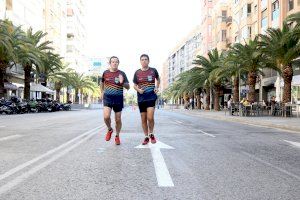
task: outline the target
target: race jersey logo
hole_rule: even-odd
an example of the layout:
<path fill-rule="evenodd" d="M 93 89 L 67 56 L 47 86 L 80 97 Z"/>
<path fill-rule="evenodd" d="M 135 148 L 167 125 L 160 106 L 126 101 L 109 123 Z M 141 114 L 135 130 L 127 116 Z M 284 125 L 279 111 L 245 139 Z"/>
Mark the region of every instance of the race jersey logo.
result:
<path fill-rule="evenodd" d="M 115 77 L 115 83 L 118 84 L 119 82 L 119 77 Z"/>
<path fill-rule="evenodd" d="M 153 79 L 153 78 L 150 74 L 148 77 L 148 81 L 152 81 Z"/>

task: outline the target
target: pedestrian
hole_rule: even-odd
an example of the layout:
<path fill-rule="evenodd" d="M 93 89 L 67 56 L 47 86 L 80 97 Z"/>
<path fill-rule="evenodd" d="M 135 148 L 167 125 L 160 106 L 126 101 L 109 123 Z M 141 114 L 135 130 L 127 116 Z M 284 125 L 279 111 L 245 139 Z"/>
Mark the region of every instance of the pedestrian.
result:
<path fill-rule="evenodd" d="M 144 131 L 145 138 L 142 144 L 145 145 L 149 143 L 150 139 L 152 144 L 156 143 L 156 139 L 153 132 L 154 128 L 154 121 L 155 103 L 157 99 L 157 95 L 160 82 L 160 78 L 158 73 L 156 69 L 149 66 L 149 56 L 143 53 L 140 57 L 141 68 L 135 72 L 133 81 L 134 83 L 134 88 L 137 92 L 138 102 L 141 118 L 143 131 Z"/>
<path fill-rule="evenodd" d="M 104 120 L 108 130 L 105 137 L 106 141 L 110 141 L 113 131 L 111 124 L 111 111 L 113 110 L 115 113 L 115 119 L 116 127 L 115 125 L 116 130 L 115 143 L 116 145 L 120 145 L 120 139 L 119 135 L 121 130 L 122 125 L 121 116 L 122 110 L 124 106 L 123 98 L 123 88 L 129 89 L 130 88 L 126 74 L 122 71 L 118 69 L 119 64 L 119 60 L 117 56 L 112 56 L 109 60 L 109 68 L 103 73 L 102 77 L 102 81 L 101 88 L 103 96 L 103 103 L 104 107 L 103 110 L 104 116 Z"/>

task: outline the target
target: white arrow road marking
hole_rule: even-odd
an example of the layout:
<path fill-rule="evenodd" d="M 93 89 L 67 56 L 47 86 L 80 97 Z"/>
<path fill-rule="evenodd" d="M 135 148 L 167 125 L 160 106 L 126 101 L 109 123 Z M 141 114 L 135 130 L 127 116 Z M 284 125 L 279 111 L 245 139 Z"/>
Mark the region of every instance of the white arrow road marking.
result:
<path fill-rule="evenodd" d="M 23 135 L 20 135 L 16 134 L 18 135 L 13 135 L 5 137 L 0 138 L 0 141 L 4 141 L 18 138 L 23 137 Z"/>
<path fill-rule="evenodd" d="M 283 140 L 286 142 L 292 144 L 292 145 L 297 147 L 300 148 L 300 143 L 286 140 Z"/>
<path fill-rule="evenodd" d="M 216 136 L 212 134 L 207 133 L 201 130 L 196 130 L 199 132 L 203 133 L 203 134 L 208 136 L 213 137 L 215 138 Z"/>
<path fill-rule="evenodd" d="M 174 148 L 159 141 L 158 140 L 156 144 L 152 144 L 150 143 L 147 145 L 140 145 L 134 148 L 146 149 L 144 148 L 150 148 L 152 156 L 156 174 L 158 185 L 160 187 L 174 187 L 174 184 L 170 175 L 167 167 L 161 152 L 160 149 L 174 149 Z"/>

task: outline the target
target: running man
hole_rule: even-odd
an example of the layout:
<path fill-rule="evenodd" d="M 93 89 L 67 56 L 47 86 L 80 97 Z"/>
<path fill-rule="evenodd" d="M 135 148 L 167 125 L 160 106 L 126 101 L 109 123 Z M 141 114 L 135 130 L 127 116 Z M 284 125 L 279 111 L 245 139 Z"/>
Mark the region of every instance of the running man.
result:
<path fill-rule="evenodd" d="M 122 71 L 118 69 L 119 61 L 118 57 L 114 56 L 109 59 L 110 68 L 104 72 L 102 76 L 102 81 L 101 88 L 103 95 L 103 101 L 104 109 L 103 107 L 104 116 L 104 120 L 108 130 L 106 134 L 106 141 L 110 141 L 113 131 L 111 124 L 111 111 L 113 110 L 115 113 L 116 131 L 115 144 L 120 146 L 120 138 L 119 136 L 122 125 L 121 118 L 121 112 L 124 106 L 123 99 L 123 88 L 129 89 L 130 88 L 126 74 Z"/>
<path fill-rule="evenodd" d="M 133 81 L 134 83 L 134 88 L 137 92 L 138 100 L 138 104 L 141 116 L 142 126 L 145 136 L 145 138 L 142 144 L 145 145 L 149 143 L 149 139 L 153 144 L 157 142 L 153 133 L 154 127 L 154 119 L 155 103 L 157 99 L 157 95 L 160 82 L 159 74 L 155 68 L 149 67 L 149 56 L 145 54 L 140 56 L 141 69 L 140 69 L 135 72 Z"/>

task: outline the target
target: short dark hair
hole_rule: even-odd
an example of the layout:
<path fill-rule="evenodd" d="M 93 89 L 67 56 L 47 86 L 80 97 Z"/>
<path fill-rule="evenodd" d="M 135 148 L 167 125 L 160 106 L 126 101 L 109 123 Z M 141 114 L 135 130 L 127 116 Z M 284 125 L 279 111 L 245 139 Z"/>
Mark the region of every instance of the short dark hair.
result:
<path fill-rule="evenodd" d="M 146 57 L 149 61 L 149 56 L 146 54 L 142 54 L 140 57 L 140 61 L 142 57 Z"/>
<path fill-rule="evenodd" d="M 112 56 L 111 58 L 110 56 L 109 63 L 111 63 L 111 60 L 115 58 L 118 60 L 119 63 L 119 58 L 115 56 Z"/>

